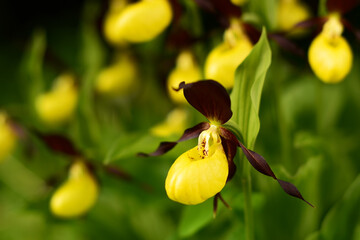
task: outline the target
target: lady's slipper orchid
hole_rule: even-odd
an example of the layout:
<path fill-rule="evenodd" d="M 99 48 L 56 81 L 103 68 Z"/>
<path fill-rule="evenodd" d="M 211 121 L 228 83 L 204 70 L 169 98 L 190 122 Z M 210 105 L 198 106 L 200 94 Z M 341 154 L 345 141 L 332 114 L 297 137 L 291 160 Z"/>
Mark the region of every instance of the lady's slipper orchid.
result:
<path fill-rule="evenodd" d="M 322 31 L 313 41 L 310 46 L 308 53 L 308 57 L 310 65 L 316 76 L 325 83 L 337 83 L 343 80 L 350 71 L 352 66 L 353 57 L 351 48 L 345 38 L 342 37 L 343 27 L 339 15 L 334 14 L 330 16 L 324 25 Z"/>
<path fill-rule="evenodd" d="M 165 121 L 151 128 L 150 131 L 154 136 L 163 137 L 167 137 L 175 134 L 179 134 L 179 135 L 183 132 L 186 127 L 188 114 L 185 110 L 180 108 L 176 108 L 169 113 L 166 118 Z"/>
<path fill-rule="evenodd" d="M 184 51 L 179 54 L 177 59 L 176 68 L 172 70 L 168 78 L 167 85 L 167 89 L 170 97 L 174 102 L 179 104 L 186 103 L 186 100 L 183 95 L 182 90 L 178 91 L 175 91 L 174 88 L 177 88 L 180 83 L 183 82 L 189 83 L 197 81 L 201 78 L 201 72 L 199 67 L 197 63 L 195 62 L 194 57 L 189 51 Z"/>
<path fill-rule="evenodd" d="M 209 79 L 215 79 L 220 83 L 227 89 L 231 89 L 234 84 L 234 79 L 235 71 L 237 67 L 248 55 L 251 51 L 253 46 L 250 40 L 244 32 L 241 25 L 237 20 L 233 20 L 229 28 L 225 31 L 224 38 L 224 42 L 219 45 L 212 50 L 207 57 L 205 64 L 205 77 Z"/>
<path fill-rule="evenodd" d="M 279 1 L 278 10 L 278 15 L 277 13 L 278 19 L 278 26 L 279 30 L 285 31 L 289 31 L 293 29 L 297 23 L 302 22 L 310 18 L 310 11 L 307 6 L 298 0 L 281 0 Z M 303 32 L 303 30 L 301 29 L 297 29 L 294 31 L 290 33 L 295 34 L 299 34 Z"/>
<path fill-rule="evenodd" d="M 226 154 L 221 143 L 221 139 L 219 133 L 219 128 L 215 125 L 211 125 L 209 129 L 203 131 L 199 137 L 199 145 L 184 153 L 176 160 L 170 169 L 166 178 L 165 187 L 168 197 L 173 200 L 181 203 L 191 205 L 200 203 L 215 195 L 221 191 L 225 185 L 228 177 L 228 166 Z"/>
<path fill-rule="evenodd" d="M 13 129 L 12 128 L 9 123 L 7 117 L 4 113 L 0 112 L 0 162 L 6 158 L 11 152 L 14 148 L 16 143 L 16 136 Z"/>
<path fill-rule="evenodd" d="M 136 43 L 149 41 L 157 36 L 170 24 L 172 17 L 172 10 L 168 0 L 142 0 L 138 2 L 129 4 L 124 6 L 124 4 L 116 4 L 116 8 L 111 9 L 105 19 L 104 28 L 105 36 L 110 43 L 117 44 L 122 44 L 128 42 Z"/>
<path fill-rule="evenodd" d="M 71 167 L 68 180 L 53 194 L 50 204 L 50 208 L 53 214 L 59 217 L 66 218 L 71 218 L 80 216 L 87 212 L 96 202 L 98 195 L 98 185 L 93 176 L 92 176 L 84 162 L 80 161 L 76 161 Z"/>
<path fill-rule="evenodd" d="M 75 85 L 74 76 L 70 74 L 64 74 L 59 76 L 56 80 L 52 90 L 37 97 L 35 103 L 35 108 L 41 120 L 50 125 L 54 125 L 62 123 L 70 119 L 77 105 L 78 93 L 77 89 Z"/>
<path fill-rule="evenodd" d="M 98 92 L 103 95 L 114 96 L 124 95 L 129 93 L 137 84 L 137 69 L 134 60 L 127 54 L 121 54 L 116 59 L 115 63 L 104 69 L 98 75 L 95 87 Z"/>
<path fill-rule="evenodd" d="M 219 197 L 221 199 L 220 192 L 227 182 L 232 178 L 235 173 L 236 169 L 233 159 L 236 153 L 238 147 L 240 147 L 252 166 L 258 171 L 277 180 L 280 185 L 287 194 L 298 198 L 308 203 L 293 184 L 283 181 L 277 178 L 263 157 L 256 153 L 246 148 L 237 138 L 234 133 L 222 126 L 225 123 L 232 117 L 231 105 L 230 98 L 225 88 L 217 82 L 212 80 L 205 80 L 197 82 L 186 84 L 184 82 L 180 83 L 178 90 L 183 89 L 184 95 L 188 102 L 208 119 L 210 123 L 204 122 L 186 130 L 181 138 L 175 142 L 162 142 L 155 152 L 148 154 L 141 153 L 144 156 L 156 156 L 161 155 L 172 149 L 178 143 L 190 139 L 198 137 L 198 146 L 194 147 L 183 154 L 177 159 L 170 169 L 167 176 L 165 186 L 166 191 L 170 199 L 185 204 L 198 204 L 215 195 L 214 202 L 215 207 Z"/>

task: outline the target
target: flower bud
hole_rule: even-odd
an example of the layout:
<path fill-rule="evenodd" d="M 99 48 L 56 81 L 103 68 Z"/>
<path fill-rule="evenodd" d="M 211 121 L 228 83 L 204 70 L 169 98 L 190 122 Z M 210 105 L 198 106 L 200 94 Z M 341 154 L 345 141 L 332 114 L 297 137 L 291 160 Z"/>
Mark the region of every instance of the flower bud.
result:
<path fill-rule="evenodd" d="M 189 83 L 197 81 L 201 78 L 201 72 L 199 67 L 195 61 L 193 55 L 188 51 L 184 51 L 179 54 L 177 59 L 176 68 L 172 70 L 168 78 L 167 83 L 167 88 L 170 98 L 176 103 L 183 104 L 187 103 L 187 102 L 183 94 L 183 90 L 175 91 L 179 86 L 181 82 Z"/>
<path fill-rule="evenodd" d="M 308 57 L 310 65 L 316 76 L 321 80 L 326 83 L 336 83 L 342 81 L 350 71 L 352 66 L 352 59 L 353 61 L 352 51 L 346 39 L 341 36 L 343 29 L 343 27 L 340 21 L 339 16 L 335 15 L 330 16 L 328 21 L 324 24 L 322 32 L 313 40 L 309 48 Z"/>
<path fill-rule="evenodd" d="M 35 103 L 35 108 L 41 120 L 46 123 L 50 125 L 56 125 L 64 122 L 70 119 L 76 107 L 78 98 L 78 93 L 75 84 L 74 80 L 74 76 L 70 74 L 63 74 L 58 77 L 55 81 L 55 83 L 51 91 L 40 95 L 36 98 Z"/>
<path fill-rule="evenodd" d="M 226 183 L 228 175 L 228 165 L 227 158 L 223 149 L 217 127 L 213 125 L 207 130 L 203 131 L 199 137 L 199 142 L 198 146 L 191 149 L 179 156 L 171 167 L 166 178 L 165 187 L 168 197 L 173 200 L 185 204 L 192 205 L 201 203 L 213 196 L 222 190 Z"/>
<path fill-rule="evenodd" d="M 251 42 L 242 30 L 240 25 L 237 21 L 233 21 L 233 22 L 228 30 L 226 30 L 224 37 L 225 41 L 216 47 L 211 51 L 207 57 L 205 64 L 205 78 L 212 79 L 221 83 L 224 87 L 228 89 L 232 88 L 234 84 L 235 70 L 251 51 L 253 46 Z"/>
<path fill-rule="evenodd" d="M 170 24 L 172 17 L 172 10 L 168 0 L 142 0 L 135 3 L 129 4 L 122 8 L 118 8 L 112 11 L 110 10 L 105 19 L 104 28 L 105 36 L 108 40 L 110 42 L 114 44 L 122 44 L 128 42 L 132 42 L 134 43 L 150 41 L 157 36 Z"/>
<path fill-rule="evenodd" d="M 309 18 L 310 18 L 310 12 L 307 6 L 297 0 L 280 0 L 279 2 L 277 16 L 278 26 L 279 30 L 285 31 L 289 31 L 290 30 L 298 23 L 304 21 Z M 291 32 L 294 35 L 298 35 L 304 32 L 304 30 L 302 29 L 296 29 L 295 31 Z"/>
<path fill-rule="evenodd" d="M 69 174 L 68 180 L 59 188 L 56 191 L 53 195 L 50 202 L 50 206 L 51 212 L 55 215 L 59 217 L 66 218 L 71 218 L 80 216 L 87 212 L 95 204 L 98 197 L 98 186 L 95 180 L 87 168 L 85 164 L 81 161 L 76 161 L 71 167 Z"/>
<path fill-rule="evenodd" d="M 137 84 L 137 69 L 135 64 L 132 58 L 127 54 L 123 54 L 118 57 L 115 63 L 108 67 L 102 70 L 98 75 L 95 87 L 98 92 L 103 95 L 112 96 L 120 96 L 125 95 L 132 91 L 132 90 Z"/>
<path fill-rule="evenodd" d="M 165 121 L 151 128 L 150 132 L 155 136 L 162 137 L 166 137 L 170 136 L 174 134 L 181 134 L 185 130 L 187 123 L 188 114 L 184 109 L 178 108 L 170 112 L 167 117 Z"/>
<path fill-rule="evenodd" d="M 13 130 L 9 124 L 7 120 L 7 115 L 6 117 L 5 113 L 0 112 L 0 162 L 3 160 L 11 153 L 15 146 L 16 142 L 16 136 Z"/>

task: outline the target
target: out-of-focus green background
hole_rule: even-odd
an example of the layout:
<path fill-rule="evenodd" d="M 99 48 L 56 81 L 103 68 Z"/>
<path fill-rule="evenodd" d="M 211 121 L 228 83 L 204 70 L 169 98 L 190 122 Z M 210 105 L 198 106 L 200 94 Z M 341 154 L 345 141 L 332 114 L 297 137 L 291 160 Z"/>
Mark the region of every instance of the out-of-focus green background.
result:
<path fill-rule="evenodd" d="M 139 87 L 127 96 L 116 100 L 104 98 L 95 93 L 93 84 L 99 71 L 110 63 L 114 49 L 103 37 L 102 22 L 108 6 L 108 2 L 99 0 L 67 1 L 1 1 L 0 6 L 0 109 L 5 110 L 12 120 L 26 129 L 26 138 L 18 141 L 15 151 L 4 161 L 0 163 L 0 239 L 8 240 L 15 239 L 153 239 L 245 239 L 243 197 L 240 180 L 235 178 L 227 184 L 222 193 L 232 209 L 227 209 L 220 203 L 216 219 L 212 219 L 212 198 L 197 206 L 185 206 L 167 199 L 163 184 L 168 170 L 179 154 L 196 145 L 196 140 L 182 143 L 164 156 L 144 158 L 136 156 L 136 152 L 152 152 L 161 140 L 177 140 L 178 134 L 167 138 L 154 137 L 149 134 L 149 129 L 166 118 L 166 114 L 175 107 L 166 93 L 166 78 L 174 65 L 179 49 L 168 44 L 175 22 L 162 34 L 150 42 L 130 45 L 138 66 Z M 348 29 L 344 34 L 351 46 L 354 56 L 352 71 L 341 83 L 330 85 L 323 84 L 312 72 L 305 57 L 300 57 L 286 50 L 271 40 L 272 62 L 265 81 L 260 110 L 261 129 L 256 142 L 256 151 L 266 158 L 279 178 L 293 182 L 315 209 L 284 193 L 275 181 L 252 170 L 255 239 L 293 240 L 298 239 L 360 240 L 360 92 L 359 43 Z M 70 161 L 69 156 L 51 151 L 35 133 L 58 134 L 68 137 L 95 167 L 95 174 L 101 187 L 97 204 L 85 215 L 77 219 L 65 220 L 53 216 L 49 209 L 49 201 L 53 192 L 65 181 Z M 66 71 L 72 71 L 77 77 L 80 93 L 77 111 L 71 123 L 55 128 L 44 126 L 36 116 L 31 99 L 41 91 L 49 89 L 55 77 Z M 224 29 L 215 16 L 198 7 L 192 0 L 178 1 L 183 12 L 179 21 L 184 28 L 197 33 L 200 40 L 192 46 L 201 66 L 210 50 L 221 41 Z M 242 10 L 258 29 L 264 24 L 273 33 L 277 1 L 249 0 Z M 306 52 L 316 31 L 312 28 L 308 33 L 292 40 Z M 103 163 L 110 159 L 112 164 L 126 173 L 119 177 L 104 170 Z M 187 105 L 190 116 L 187 128 L 206 119 Z M 358 15 L 360 10 L 357 6 L 344 17 L 355 26 L 359 27 Z M 306 1 L 315 17 L 325 1 Z"/>

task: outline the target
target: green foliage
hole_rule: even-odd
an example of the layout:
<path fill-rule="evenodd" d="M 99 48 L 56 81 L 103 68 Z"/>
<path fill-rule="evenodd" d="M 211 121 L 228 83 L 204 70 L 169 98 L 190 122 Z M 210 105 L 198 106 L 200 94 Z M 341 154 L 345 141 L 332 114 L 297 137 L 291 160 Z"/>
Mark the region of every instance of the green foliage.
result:
<path fill-rule="evenodd" d="M 255 143 L 256 138 L 260 129 L 260 122 L 258 114 L 259 113 L 260 101 L 267 70 L 269 68 L 271 61 L 271 51 L 267 39 L 265 27 L 259 41 L 254 47 L 250 54 L 238 68 L 235 74 L 235 83 L 231 94 L 232 108 L 234 114 L 232 119 L 239 127 L 239 129 L 243 136 L 245 145 L 250 148 L 253 148 Z"/>
<path fill-rule="evenodd" d="M 182 213 L 182 215 L 181 219 L 179 223 L 179 235 L 181 238 L 188 237 L 192 235 L 209 223 L 212 219 L 213 218 L 212 209 L 212 201 L 207 201 L 203 203 L 198 205 L 190 206 L 186 206 Z"/>
<path fill-rule="evenodd" d="M 136 155 L 140 152 L 153 152 L 161 141 L 173 141 L 179 138 L 178 134 L 162 137 L 152 136 L 150 129 L 163 121 L 170 110 L 176 107 L 167 96 L 165 83 L 168 75 L 175 65 L 175 59 L 184 46 L 192 51 L 201 68 L 213 47 L 223 40 L 224 28 L 222 24 L 228 18 L 219 11 L 216 15 L 197 5 L 199 1 L 178 1 L 182 12 L 169 28 L 152 41 L 124 46 L 111 46 L 103 37 L 103 22 L 107 1 L 87 0 L 61 4 L 54 9 L 42 1 L 41 6 L 35 1 L 25 4 L 26 13 L 12 3 L 2 4 L 1 12 L 0 67 L 0 111 L 6 111 L 19 137 L 16 148 L 0 165 L 0 239 L 68 239 L 72 240 L 115 239 L 174 240 L 223 239 L 227 240 L 240 239 L 313 240 L 360 239 L 359 203 L 360 199 L 360 127 L 360 68 L 359 47 L 347 29 L 345 35 L 351 46 L 354 56 L 353 69 L 343 82 L 328 86 L 318 80 L 311 71 L 305 58 L 299 58 L 269 38 L 277 24 L 277 0 L 250 0 L 242 8 L 242 21 L 253 23 L 262 32 L 251 53 L 237 69 L 235 76 L 235 85 L 231 92 L 232 119 L 225 124 L 249 148 L 263 155 L 279 178 L 293 182 L 305 198 L 314 205 L 314 209 L 284 194 L 278 184 L 267 177 L 249 172 L 250 164 L 240 160 L 242 153 L 236 156 L 237 173 L 221 192 L 231 209 L 227 209 L 219 200 L 217 216 L 213 219 L 213 198 L 195 206 L 183 206 L 168 199 L 164 187 L 167 172 L 178 156 L 196 144 L 197 139 L 179 144 L 164 156 L 143 158 Z M 80 218 L 68 220 L 58 219 L 50 213 L 49 204 L 52 194 L 67 179 L 69 166 L 75 157 L 54 151 L 48 147 L 40 134 L 52 134 L 64 136 L 81 154 L 91 167 L 100 187 L 99 199 L 93 209 Z M 73 118 L 61 126 L 46 126 L 37 115 L 33 106 L 36 96 L 50 89 L 55 78 L 65 72 L 75 73 L 80 100 Z M 99 72 L 113 61 L 124 49 L 132 54 L 137 65 L 139 85 L 127 96 L 118 96 L 113 99 L 100 96 L 96 91 L 95 84 Z M 311 38 L 315 33 L 309 30 L 308 34 L 288 38 L 306 52 Z M 189 112 L 187 128 L 206 120 L 188 105 L 183 107 Z M 317 7 L 319 17 L 327 14 L 326 1 L 320 0 Z M 355 8 L 349 14 L 349 23 L 360 12 Z M 190 33 L 190 39 L 180 38 L 177 31 Z"/>

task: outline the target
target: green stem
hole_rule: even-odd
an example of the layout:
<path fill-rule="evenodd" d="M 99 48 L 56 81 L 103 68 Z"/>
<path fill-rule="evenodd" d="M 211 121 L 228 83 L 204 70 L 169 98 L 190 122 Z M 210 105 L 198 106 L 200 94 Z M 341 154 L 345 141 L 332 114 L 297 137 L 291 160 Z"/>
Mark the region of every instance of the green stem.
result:
<path fill-rule="evenodd" d="M 289 127 L 285 119 L 283 106 L 282 106 L 280 97 L 282 92 L 280 80 L 276 80 L 274 85 L 275 99 L 275 106 L 277 115 L 277 119 L 278 123 L 281 146 L 282 162 L 284 163 L 285 167 L 291 171 L 293 171 L 293 162 L 291 156 L 292 148 L 291 144 L 292 140 L 290 138 Z"/>
<path fill-rule="evenodd" d="M 250 165 L 245 161 L 245 157 L 244 154 L 239 154 L 242 156 L 237 155 L 235 156 L 235 160 L 237 160 L 239 168 L 238 171 L 240 172 L 239 179 L 241 183 L 244 197 L 244 222 L 245 226 L 246 240 L 254 240 L 254 224 L 253 211 L 251 201 L 251 184 Z"/>
<path fill-rule="evenodd" d="M 245 219 L 246 239 L 249 240 L 253 240 L 254 238 L 254 222 L 252 205 L 251 200 L 251 196 L 252 192 L 251 187 L 251 178 L 249 164 L 246 164 L 243 169 L 243 175 L 241 179 L 243 189 L 244 199 L 244 213 Z M 242 161 L 246 160 L 243 157 Z"/>

